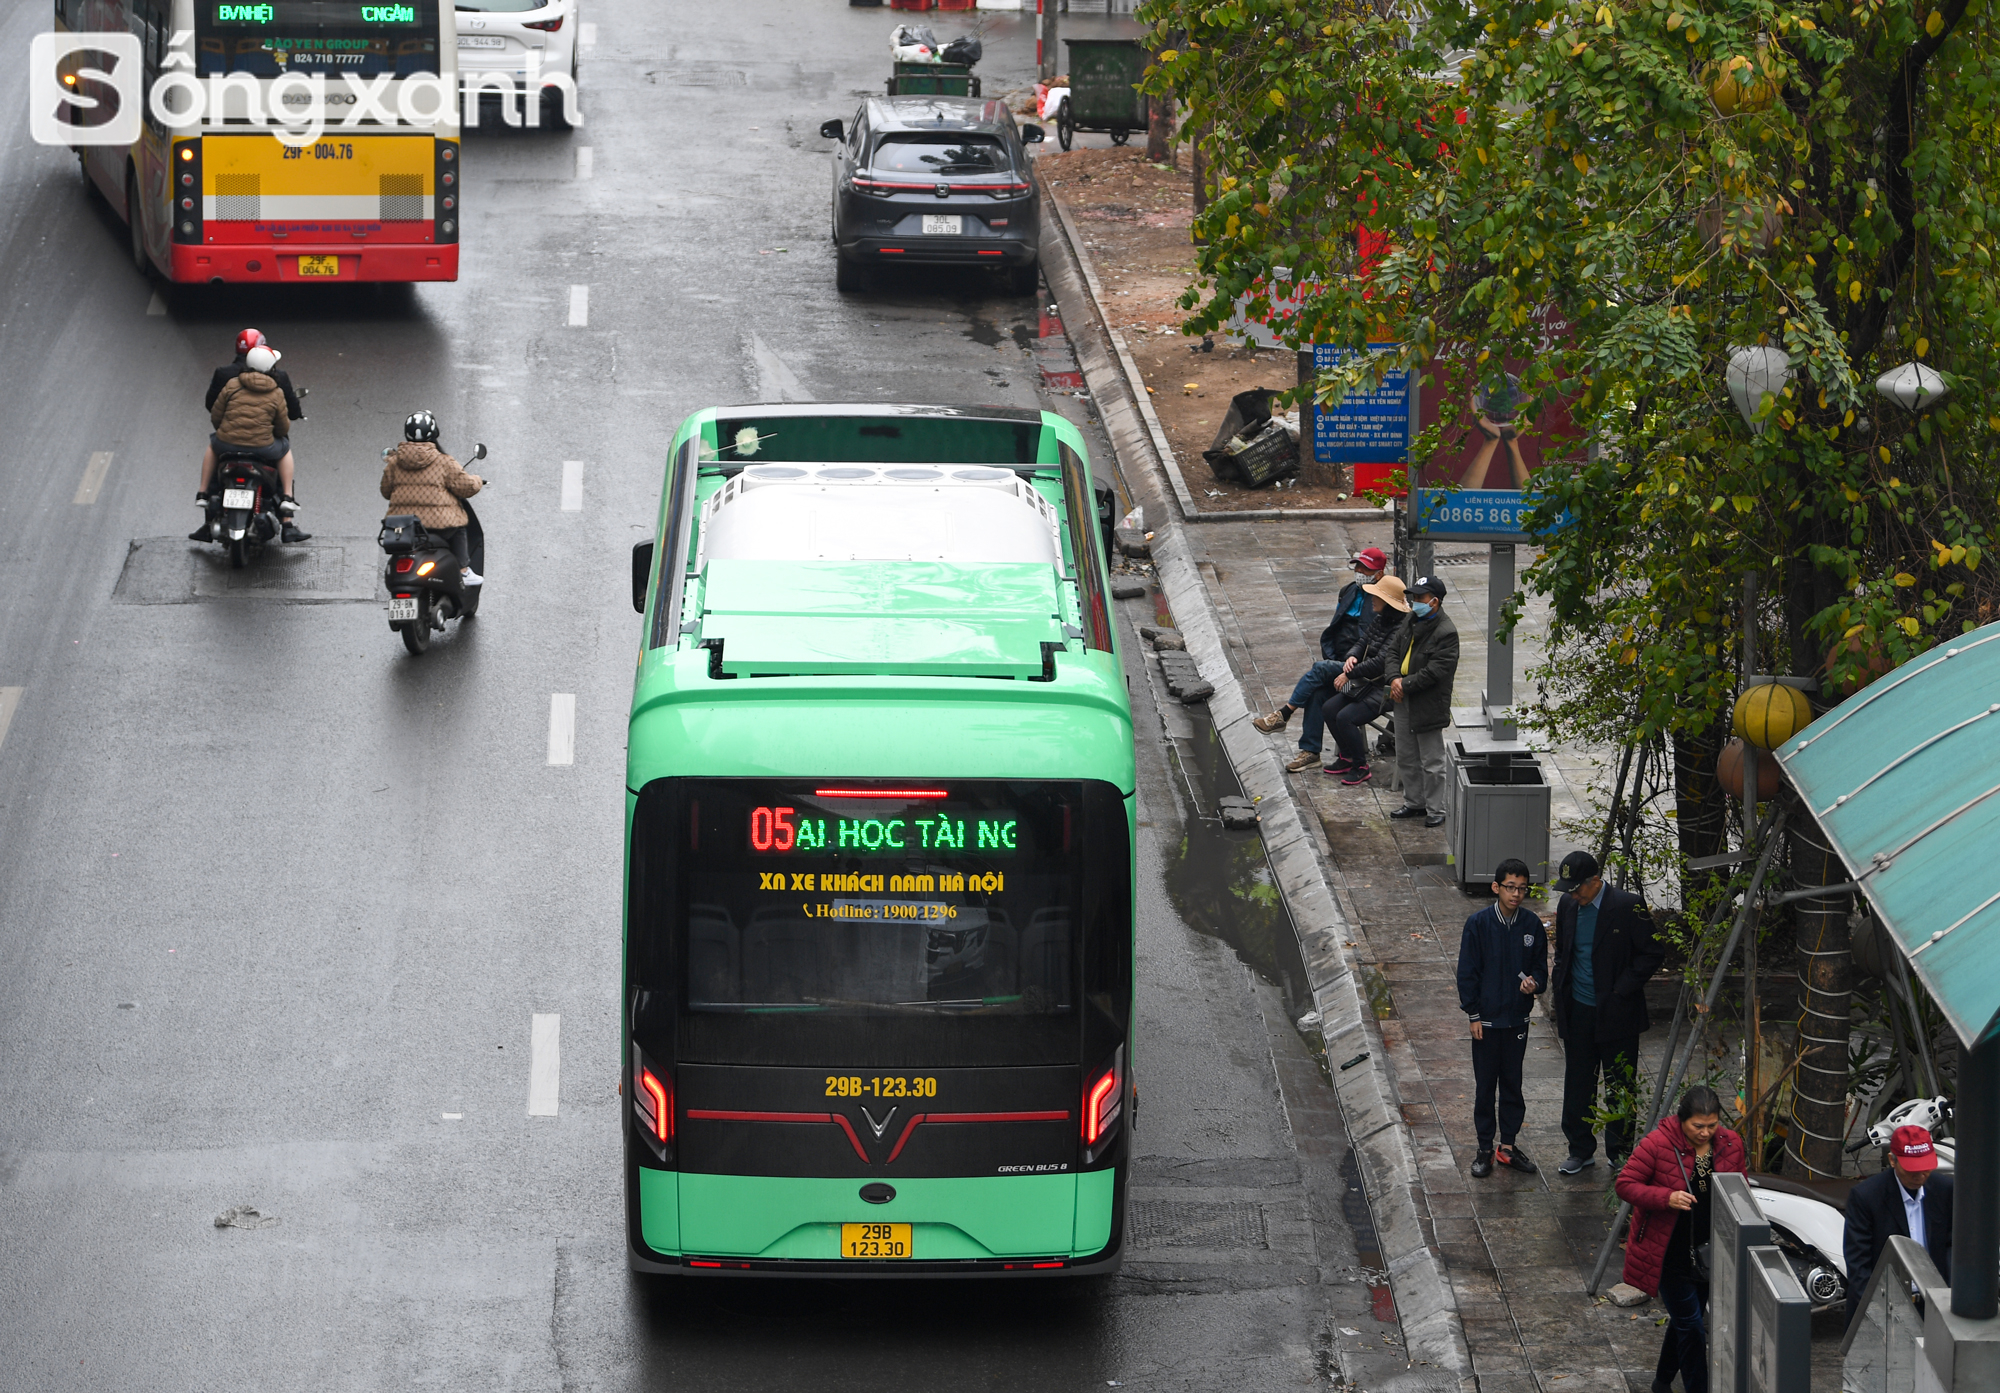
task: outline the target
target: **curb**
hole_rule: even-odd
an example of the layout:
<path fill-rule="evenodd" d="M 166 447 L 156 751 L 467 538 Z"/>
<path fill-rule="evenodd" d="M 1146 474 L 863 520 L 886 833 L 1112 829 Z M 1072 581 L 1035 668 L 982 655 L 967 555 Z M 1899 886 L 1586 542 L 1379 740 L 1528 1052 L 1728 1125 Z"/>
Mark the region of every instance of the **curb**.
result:
<path fill-rule="evenodd" d="M 1426 1229 L 1419 1164 L 1380 1032 L 1350 954 L 1342 946 L 1352 932 L 1334 896 L 1314 828 L 1302 815 L 1268 740 L 1252 726 L 1252 712 L 1230 661 L 1221 620 L 1180 522 L 1157 529 L 1151 550 L 1164 594 L 1190 654 L 1217 690 L 1208 705 L 1224 749 L 1247 796 L 1258 802 L 1267 857 L 1294 926 L 1330 1064 L 1344 1051 L 1362 1056 L 1347 1066 L 1332 1065 L 1333 1086 L 1355 1150 L 1410 1361 L 1429 1365 L 1469 1392 L 1477 1387 L 1450 1276 Z M 1071 263 L 1083 285 L 1090 315 L 1062 315 L 1093 401 L 1121 464 L 1168 483 L 1184 510 L 1195 511 L 1137 370 L 1121 337 L 1101 311 L 1101 290 L 1092 265 L 1061 201 L 1043 181 L 1044 203 L 1056 210 L 1061 236 L 1044 235 L 1043 253 Z M 1239 521 L 1241 517 L 1209 514 L 1201 521 Z"/>

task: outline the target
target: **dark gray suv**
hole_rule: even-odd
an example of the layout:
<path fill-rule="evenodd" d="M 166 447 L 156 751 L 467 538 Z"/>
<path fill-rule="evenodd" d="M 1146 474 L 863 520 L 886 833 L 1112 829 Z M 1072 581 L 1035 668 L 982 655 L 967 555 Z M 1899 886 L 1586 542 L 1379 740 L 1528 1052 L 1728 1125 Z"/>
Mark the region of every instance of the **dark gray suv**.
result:
<path fill-rule="evenodd" d="M 1038 283 L 1039 192 L 1029 171 L 1025 144 L 1043 140 L 1040 126 L 1017 127 L 1004 101 L 937 96 L 869 97 L 847 125 L 835 119 L 822 124 L 821 135 L 840 142 L 834 152 L 832 228 L 837 258 L 836 285 L 840 291 L 859 291 L 865 269 L 916 262 L 991 267 L 1003 271 L 1012 294 L 1033 295 Z"/>

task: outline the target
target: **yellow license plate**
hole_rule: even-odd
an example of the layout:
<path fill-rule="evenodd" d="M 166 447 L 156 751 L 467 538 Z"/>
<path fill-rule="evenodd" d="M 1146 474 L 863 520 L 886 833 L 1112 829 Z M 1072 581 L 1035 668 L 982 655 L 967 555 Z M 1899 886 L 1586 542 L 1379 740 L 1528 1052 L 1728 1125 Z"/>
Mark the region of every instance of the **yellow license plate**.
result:
<path fill-rule="evenodd" d="M 907 1223 L 846 1223 L 841 1225 L 841 1257 L 849 1259 L 907 1259 L 913 1257 L 912 1225 Z"/>
<path fill-rule="evenodd" d="M 340 273 L 340 258 L 336 255 L 303 255 L 298 258 L 298 274 L 302 277 L 338 277 Z"/>

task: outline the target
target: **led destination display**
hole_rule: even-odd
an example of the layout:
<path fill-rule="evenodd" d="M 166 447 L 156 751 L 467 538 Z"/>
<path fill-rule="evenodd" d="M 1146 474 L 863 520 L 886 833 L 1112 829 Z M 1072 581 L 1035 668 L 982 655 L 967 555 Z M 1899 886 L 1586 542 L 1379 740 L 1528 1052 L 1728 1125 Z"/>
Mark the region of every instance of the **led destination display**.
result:
<path fill-rule="evenodd" d="M 327 26 L 415 26 L 424 19 L 423 7 L 415 4 L 360 4 L 347 0 L 268 0 L 264 3 L 215 3 L 210 11 L 214 24 L 245 27 L 292 26 L 308 32 Z"/>
<path fill-rule="evenodd" d="M 1019 818 L 1010 816 L 964 817 L 935 812 L 909 817 L 803 817 L 795 807 L 756 806 L 750 810 L 749 837 L 752 850 L 760 852 L 840 852 L 893 855 L 930 851 L 1003 857 L 1017 851 Z"/>

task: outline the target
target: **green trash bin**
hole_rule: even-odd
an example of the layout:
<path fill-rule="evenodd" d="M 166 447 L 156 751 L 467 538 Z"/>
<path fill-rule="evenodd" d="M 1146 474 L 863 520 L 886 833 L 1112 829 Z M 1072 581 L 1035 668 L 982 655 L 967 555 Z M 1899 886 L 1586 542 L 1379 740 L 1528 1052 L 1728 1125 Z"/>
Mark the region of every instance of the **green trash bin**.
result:
<path fill-rule="evenodd" d="M 1136 88 L 1152 58 L 1137 39 L 1068 39 L 1070 92 L 1059 107 L 1056 117 L 1058 139 L 1062 149 L 1070 150 L 1075 131 L 1106 131 L 1117 146 L 1126 144 L 1132 132 L 1148 128 L 1149 99 Z"/>
<path fill-rule="evenodd" d="M 975 98 L 981 96 L 980 78 L 972 74 L 969 65 L 896 62 L 894 66 L 894 74 L 887 82 L 887 95 L 937 95 Z"/>

